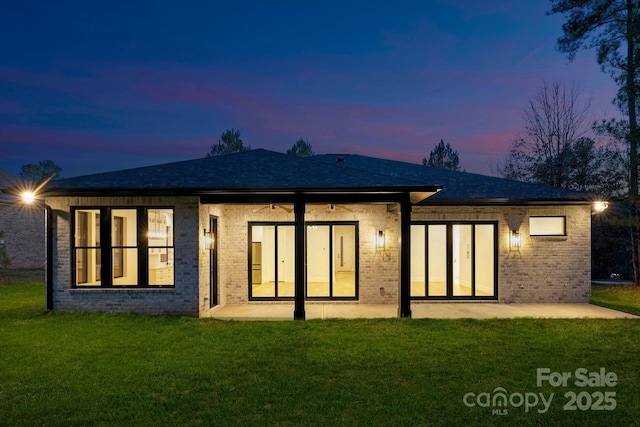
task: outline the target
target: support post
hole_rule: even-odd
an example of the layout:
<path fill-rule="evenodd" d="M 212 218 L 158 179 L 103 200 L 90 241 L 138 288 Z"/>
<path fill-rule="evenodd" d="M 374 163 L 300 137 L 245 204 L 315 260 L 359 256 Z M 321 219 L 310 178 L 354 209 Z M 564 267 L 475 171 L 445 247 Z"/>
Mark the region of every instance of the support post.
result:
<path fill-rule="evenodd" d="M 306 270 L 305 265 L 306 241 L 305 218 L 305 202 L 301 197 L 297 197 L 294 203 L 295 227 L 295 276 L 294 293 L 295 297 L 294 316 L 294 320 L 305 320 L 305 274 Z"/>
<path fill-rule="evenodd" d="M 400 236 L 401 240 L 400 249 L 400 278 L 399 301 L 399 317 L 404 318 L 404 317 L 411 318 L 410 289 L 410 275 L 411 271 L 410 267 L 411 229 L 411 205 L 408 193 L 400 203 Z"/>
<path fill-rule="evenodd" d="M 45 204 L 46 238 L 46 310 L 53 310 L 53 252 L 54 254 L 53 245 L 53 214 L 52 209 L 49 205 Z"/>

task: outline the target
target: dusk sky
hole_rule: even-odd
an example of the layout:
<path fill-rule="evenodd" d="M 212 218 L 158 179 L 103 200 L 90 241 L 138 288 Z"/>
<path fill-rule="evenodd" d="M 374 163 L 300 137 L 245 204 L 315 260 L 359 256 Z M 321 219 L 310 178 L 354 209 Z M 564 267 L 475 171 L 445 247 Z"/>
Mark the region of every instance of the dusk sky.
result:
<path fill-rule="evenodd" d="M 315 152 L 360 154 L 420 163 L 441 139 L 459 151 L 461 167 L 468 171 L 491 174 L 491 165 L 505 156 L 513 139 L 523 128 L 523 110 L 545 80 L 579 84 L 590 100 L 593 119 L 616 116 L 612 101 L 617 89 L 609 76 L 598 68 L 593 51 L 582 51 L 572 63 L 554 48 L 564 17 L 545 15 L 551 3 L 543 0 L 341 1 L 106 1 L 21 1 L 4 2 L 0 18 L 0 167 L 18 175 L 23 164 L 49 159 L 61 165 L 66 177 L 203 157 L 227 128 L 240 129 L 245 145 L 284 152 L 301 137 L 312 144 Z"/>

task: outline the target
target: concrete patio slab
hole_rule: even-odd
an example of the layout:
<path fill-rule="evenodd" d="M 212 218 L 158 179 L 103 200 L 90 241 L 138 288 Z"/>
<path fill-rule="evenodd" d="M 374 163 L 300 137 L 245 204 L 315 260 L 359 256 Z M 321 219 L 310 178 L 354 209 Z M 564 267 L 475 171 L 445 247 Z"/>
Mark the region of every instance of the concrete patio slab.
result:
<path fill-rule="evenodd" d="M 468 304 L 456 303 L 434 303 L 430 304 L 412 304 L 412 318 L 520 318 L 524 317 L 543 318 L 595 318 L 604 319 L 627 318 L 638 318 L 638 316 L 590 304 L 513 304 L 479 303 Z"/>
<path fill-rule="evenodd" d="M 413 303 L 411 308 L 413 319 L 429 318 L 437 319 L 472 318 L 477 319 L 500 318 L 520 318 L 524 317 L 541 318 L 594 318 L 601 319 L 640 318 L 630 314 L 589 304 L 509 304 L 487 303 Z M 341 318 L 345 319 L 366 318 L 395 318 L 398 314 L 398 308 L 394 305 L 370 304 L 329 304 L 307 303 L 305 307 L 306 313 L 306 319 L 332 319 Z M 212 313 L 210 317 L 225 320 L 293 320 L 294 304 L 241 304 L 221 307 Z"/>

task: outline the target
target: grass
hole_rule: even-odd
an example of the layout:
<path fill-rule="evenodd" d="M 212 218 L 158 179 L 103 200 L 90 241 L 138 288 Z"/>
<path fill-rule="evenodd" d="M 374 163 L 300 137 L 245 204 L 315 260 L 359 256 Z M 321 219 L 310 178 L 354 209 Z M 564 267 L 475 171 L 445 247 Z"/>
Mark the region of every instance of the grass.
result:
<path fill-rule="evenodd" d="M 457 320 L 403 319 L 264 322 L 231 322 L 170 316 L 45 312 L 42 280 L 0 285 L 0 426 L 100 426 L 281 425 L 285 426 L 388 425 L 637 425 L 640 388 L 640 322 L 636 320 L 551 320 L 529 319 Z M 499 386 L 512 393 L 555 393 L 548 413 L 526 412 L 524 407 L 508 407 L 508 416 L 492 415 L 491 408 L 464 406 L 462 399 L 466 393 L 492 392 Z M 595 372 L 602 367 L 618 375 L 617 387 L 577 387 L 572 377 L 566 387 L 536 386 L 536 371 L 539 366 L 572 373 L 581 366 Z M 615 391 L 617 406 L 613 411 L 563 410 L 567 392 Z"/>
<path fill-rule="evenodd" d="M 15 283 L 31 281 L 39 281 L 44 280 L 44 269 L 0 269 L 0 283 Z"/>
<path fill-rule="evenodd" d="M 596 285 L 593 285 L 591 299 L 592 303 L 602 306 L 634 314 L 640 316 L 640 288 L 633 286 Z"/>

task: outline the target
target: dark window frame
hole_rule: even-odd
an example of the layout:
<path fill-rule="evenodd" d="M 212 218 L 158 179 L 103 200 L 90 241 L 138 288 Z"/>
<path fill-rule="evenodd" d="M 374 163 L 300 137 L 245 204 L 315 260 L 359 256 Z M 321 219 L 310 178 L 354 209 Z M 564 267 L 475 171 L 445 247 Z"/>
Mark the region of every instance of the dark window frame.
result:
<path fill-rule="evenodd" d="M 274 222 L 256 221 L 248 222 L 248 251 L 247 255 L 248 261 L 248 296 L 250 301 L 293 301 L 296 296 L 286 297 L 278 296 L 278 281 L 275 280 L 274 292 L 275 296 L 271 297 L 257 297 L 253 296 L 252 269 L 252 240 L 253 226 L 272 226 L 276 227 L 274 232 L 277 240 L 277 227 L 282 226 L 288 226 L 295 227 L 295 222 L 278 221 Z M 274 272 L 276 279 L 278 276 L 278 271 L 277 252 L 274 257 Z"/>
<path fill-rule="evenodd" d="M 329 234 L 330 240 L 330 255 L 329 264 L 330 268 L 329 275 L 330 280 L 329 289 L 330 296 L 307 296 L 307 283 L 305 283 L 305 299 L 312 301 L 359 301 L 359 221 L 313 221 L 305 223 L 305 234 L 309 226 L 329 226 L 330 230 Z M 333 243 L 334 233 L 333 226 L 344 226 L 349 225 L 354 227 L 354 250 L 355 296 L 333 296 L 333 256 L 334 248 Z M 305 247 L 305 277 L 308 282 L 306 269 L 308 264 L 306 258 L 307 247 Z M 304 239 L 308 244 L 308 240 Z"/>
<path fill-rule="evenodd" d="M 146 289 L 175 288 L 175 206 L 106 206 L 83 205 L 70 207 L 70 230 L 71 266 L 71 288 L 88 290 L 101 289 Z M 112 269 L 113 265 L 112 254 L 114 247 L 112 240 L 112 223 L 111 218 L 113 210 L 136 210 L 137 236 L 136 242 L 138 271 L 138 283 L 134 285 L 113 285 Z M 172 241 L 173 245 L 174 257 L 173 273 L 174 277 L 173 284 L 149 285 L 149 239 L 147 234 L 148 230 L 148 210 L 168 209 L 173 211 Z M 101 276 L 95 285 L 80 285 L 76 284 L 77 273 L 76 268 L 77 249 L 85 248 L 85 246 L 76 246 L 76 212 L 85 210 L 98 211 L 100 219 L 100 246 L 96 248 L 101 252 Z"/>
<path fill-rule="evenodd" d="M 410 300 L 486 300 L 493 301 L 498 300 L 499 282 L 499 262 L 498 258 L 499 254 L 499 244 L 498 221 L 412 221 L 410 225 L 425 225 L 425 246 L 424 250 L 425 262 L 425 296 L 410 296 Z M 450 270 L 452 267 L 448 260 L 447 271 L 447 295 L 441 296 L 429 296 L 428 281 L 429 266 L 428 239 L 428 225 L 446 225 L 447 245 L 447 255 L 452 251 L 452 247 L 451 233 L 453 225 L 472 225 L 471 235 L 473 252 L 471 272 L 472 276 L 472 295 L 466 296 L 457 296 L 453 295 L 450 288 L 453 278 Z M 494 252 L 493 256 L 494 264 L 494 290 L 492 296 L 479 296 L 473 295 L 476 291 L 476 266 L 475 229 L 475 225 L 493 225 Z"/>
<path fill-rule="evenodd" d="M 210 214 L 209 219 L 209 230 L 213 235 L 214 240 L 212 247 L 209 248 L 209 258 L 210 266 L 209 271 L 210 289 L 210 293 L 209 297 L 210 301 L 210 309 L 218 305 L 219 305 L 219 294 L 218 271 L 218 217 Z"/>
<path fill-rule="evenodd" d="M 307 231 L 307 227 L 314 225 L 331 226 L 330 230 L 330 239 L 333 240 L 333 225 L 350 225 L 354 226 L 354 253 L 355 285 L 355 297 L 336 297 L 332 296 L 328 297 L 323 296 L 319 297 L 311 296 L 307 297 L 307 274 L 306 270 L 307 262 L 307 248 L 308 242 L 305 236 L 305 285 L 305 300 L 316 301 L 355 301 L 359 300 L 359 257 L 360 253 L 359 246 L 359 221 L 313 221 L 309 222 L 305 222 L 305 234 Z M 253 297 L 252 291 L 252 226 L 294 226 L 296 222 L 278 221 L 273 222 L 267 221 L 252 221 L 248 223 L 248 229 L 247 233 L 248 239 L 247 259 L 248 283 L 248 297 L 249 301 L 294 301 L 296 297 L 284 297 L 278 296 L 277 289 L 277 283 L 274 291 L 275 297 Z M 330 284 L 330 293 L 332 293 L 332 284 Z M 276 264 L 276 275 L 277 273 L 277 261 Z M 333 255 L 329 261 L 332 262 Z M 277 259 L 277 253 L 275 258 Z"/>

